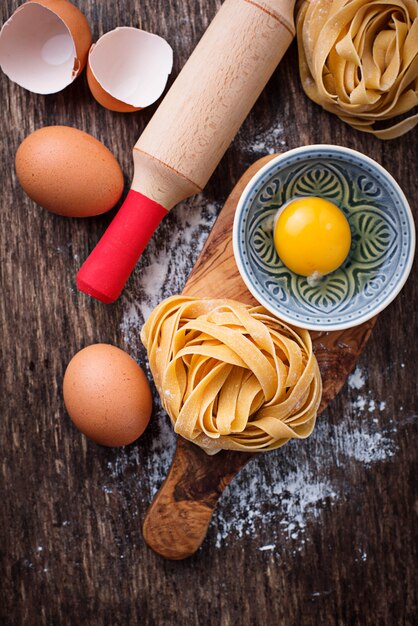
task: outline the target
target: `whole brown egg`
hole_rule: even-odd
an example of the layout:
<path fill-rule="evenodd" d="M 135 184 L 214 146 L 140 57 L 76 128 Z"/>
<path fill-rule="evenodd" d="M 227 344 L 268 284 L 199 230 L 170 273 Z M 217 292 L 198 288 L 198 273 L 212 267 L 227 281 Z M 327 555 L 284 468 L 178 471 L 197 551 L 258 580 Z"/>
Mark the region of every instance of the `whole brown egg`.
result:
<path fill-rule="evenodd" d="M 31 199 L 51 212 L 68 217 L 87 217 L 101 214 L 111 209 L 119 200 L 123 191 L 123 174 L 117 161 L 110 151 L 99 141 L 87 133 L 71 127 L 63 126 L 51 126 L 39 129 L 26 137 L 19 147 L 16 154 L 16 171 L 20 184 Z"/>
<path fill-rule="evenodd" d="M 75 426 L 85 435 L 99 444 L 110 447 L 128 445 L 134 441 L 143 433 L 149 422 L 152 410 L 152 396 L 146 376 L 140 366 L 124 351 L 112 345 L 106 344 L 93 344 L 79 351 L 71 360 L 66 369 L 63 384 L 64 404 Z"/>

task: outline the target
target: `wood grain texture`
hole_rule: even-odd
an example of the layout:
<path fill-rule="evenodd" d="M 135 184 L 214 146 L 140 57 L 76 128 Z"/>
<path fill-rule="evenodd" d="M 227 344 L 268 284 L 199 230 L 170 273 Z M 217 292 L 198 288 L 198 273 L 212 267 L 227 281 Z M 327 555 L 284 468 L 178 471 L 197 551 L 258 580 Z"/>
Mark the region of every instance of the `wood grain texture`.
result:
<path fill-rule="evenodd" d="M 212 457 L 197 451 L 195 445 L 179 437 L 173 462 L 168 475 L 145 517 L 143 528 L 144 539 L 153 550 L 163 557 L 176 560 L 188 558 L 198 550 L 204 540 L 213 511 L 224 489 L 247 462 L 257 455 L 222 451 Z M 230 194 L 183 289 L 183 294 L 194 297 L 233 298 L 246 304 L 254 305 L 258 304 L 247 289 L 240 276 L 235 262 L 232 244 L 233 219 L 238 201 L 247 183 L 258 170 L 276 155 L 269 155 L 258 160 L 246 171 Z M 336 332 L 311 332 L 315 354 L 321 371 L 323 390 L 320 412 L 334 399 L 354 367 L 369 338 L 377 317 L 359 326 Z"/>
<path fill-rule="evenodd" d="M 210 457 L 199 447 L 180 437 L 177 440 L 175 455 L 167 477 L 146 514 L 143 526 L 143 536 L 149 547 L 165 559 L 181 560 L 192 556 L 199 548 L 203 542 L 216 505 L 224 490 L 235 476 L 251 459 L 254 455 L 250 453 L 240 453 L 232 451 L 223 451 L 217 454 L 216 458 Z"/>
<path fill-rule="evenodd" d="M 417 264 L 399 297 L 380 316 L 359 363 L 365 382 L 360 390 L 347 385 L 321 417 L 311 438 L 255 459 L 225 491 L 201 551 L 186 562 L 166 562 L 156 555 L 143 542 L 141 523 L 174 452 L 174 438 L 166 441 L 167 421 L 156 398 L 152 424 L 137 444 L 121 450 L 105 449 L 85 440 L 72 426 L 62 404 L 62 374 L 72 354 L 89 343 L 103 341 L 125 348 L 143 365 L 147 364 L 135 324 L 126 325 L 136 310 L 139 318 L 162 297 L 181 292 L 217 211 L 245 169 L 263 154 L 311 143 L 335 143 L 363 151 L 386 167 L 404 189 L 417 219 L 416 167 L 418 160 L 417 131 L 387 144 L 354 131 L 306 99 L 298 82 L 296 49 L 293 43 L 202 195 L 177 207 L 162 223 L 117 304 L 107 307 L 75 291 L 75 272 L 111 219 L 111 214 L 83 221 L 69 220 L 45 214 L 24 195 L 16 180 L 12 162 L 19 143 L 31 131 L 47 124 L 69 124 L 93 134 L 112 150 L 122 165 L 128 188 L 133 174 L 131 149 L 156 107 L 129 115 L 115 114 L 100 107 L 90 95 L 83 75 L 62 93 L 46 97 L 29 94 L 0 75 L 2 183 L 0 249 L 1 312 L 0 527 L 0 623 L 10 626 L 125 626 L 129 625 L 264 626 L 268 624 L 291 626 L 416 626 L 418 613 L 417 428 L 416 364 L 418 360 Z M 120 2 L 76 0 L 92 27 L 94 40 L 117 25 L 139 25 L 168 39 L 175 51 L 174 79 L 220 6 L 219 0 L 140 0 Z M 336 495 L 306 509 L 303 532 L 294 540 L 286 522 L 289 503 L 296 505 L 297 493 L 288 491 L 283 498 L 274 494 L 277 476 L 285 486 L 298 472 L 311 479 L 312 485 L 329 484 Z M 359 432 L 374 446 L 373 459 L 391 442 L 392 453 L 368 464 L 346 451 Z M 266 515 L 245 531 L 250 515 L 245 489 L 253 491 Z M 3 0 L 0 9 L 3 22 L 19 4 L 18 0 Z M 226 532 L 224 522 L 238 513 L 242 517 Z M 374 433 L 382 432 L 380 445 Z M 259 549 L 274 543 L 274 549 Z"/>

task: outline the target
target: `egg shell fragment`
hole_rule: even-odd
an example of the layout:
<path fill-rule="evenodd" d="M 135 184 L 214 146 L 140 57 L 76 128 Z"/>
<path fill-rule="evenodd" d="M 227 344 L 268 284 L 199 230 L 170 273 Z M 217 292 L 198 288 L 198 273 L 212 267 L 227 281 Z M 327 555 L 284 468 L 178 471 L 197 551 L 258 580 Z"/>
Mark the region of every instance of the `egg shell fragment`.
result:
<path fill-rule="evenodd" d="M 122 112 L 131 112 L 139 110 L 152 104 L 160 97 L 164 90 L 173 64 L 173 52 L 171 46 L 162 38 L 154 34 L 132 27 L 120 27 L 103 35 L 92 47 L 89 54 L 87 70 L 88 83 L 92 94 L 101 105 L 113 111 Z"/>
<path fill-rule="evenodd" d="M 40 94 L 49 94 L 59 92 L 74 81 L 86 64 L 89 49 L 91 45 L 91 32 L 87 20 L 81 11 L 67 0 L 31 0 L 19 7 L 3 26 L 0 32 L 0 67 L 11 80 L 29 91 Z"/>
<path fill-rule="evenodd" d="M 101 214 L 111 209 L 121 197 L 124 185 L 123 174 L 117 161 L 110 151 L 99 141 L 87 133 L 71 127 L 63 126 L 51 126 L 39 129 L 28 136 L 20 145 L 16 154 L 16 172 L 21 185 L 30 198 L 50 212 L 69 217 L 87 217 Z"/>
<path fill-rule="evenodd" d="M 123 350 L 108 344 L 93 344 L 83 349 L 75 355 L 67 366 L 63 383 L 63 391 L 65 406 L 75 426 L 86 436 L 101 445 L 112 447 L 128 445 L 141 436 L 148 424 L 152 410 L 152 396 L 146 376 L 138 364 Z"/>

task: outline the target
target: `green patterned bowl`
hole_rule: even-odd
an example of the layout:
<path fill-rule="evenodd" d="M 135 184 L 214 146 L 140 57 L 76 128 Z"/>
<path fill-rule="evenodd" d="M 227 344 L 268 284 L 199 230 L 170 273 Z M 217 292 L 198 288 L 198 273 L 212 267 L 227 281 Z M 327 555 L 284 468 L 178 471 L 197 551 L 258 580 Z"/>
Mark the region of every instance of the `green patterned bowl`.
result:
<path fill-rule="evenodd" d="M 382 166 L 363 154 L 344 147 L 329 145 L 312 145 L 291 150 L 271 160 L 248 183 L 239 201 L 234 219 L 233 236 L 234 254 L 239 271 L 248 289 L 263 306 L 283 320 L 297 326 L 314 330 L 339 330 L 361 324 L 383 310 L 397 295 L 406 281 L 412 265 L 415 247 L 415 229 L 411 211 L 403 192 L 393 178 Z M 348 257 L 340 268 L 313 284 L 307 278 L 293 273 L 279 259 L 273 243 L 272 221 L 279 208 L 294 197 L 317 196 L 330 200 L 343 211 L 349 222 L 352 235 L 352 244 Z"/>

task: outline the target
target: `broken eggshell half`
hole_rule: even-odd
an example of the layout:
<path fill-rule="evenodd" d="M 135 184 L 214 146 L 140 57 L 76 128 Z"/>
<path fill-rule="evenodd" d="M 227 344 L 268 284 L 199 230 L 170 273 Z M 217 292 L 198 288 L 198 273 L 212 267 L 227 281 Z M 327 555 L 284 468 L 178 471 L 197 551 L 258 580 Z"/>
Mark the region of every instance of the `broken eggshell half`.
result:
<path fill-rule="evenodd" d="M 0 65 L 5 74 L 15 83 L 32 92 L 40 94 L 52 94 L 60 91 L 73 82 L 85 66 L 91 42 L 91 31 L 85 16 L 72 4 L 66 0 L 30 0 L 18 8 L 3 26 L 0 33 Z"/>
<path fill-rule="evenodd" d="M 87 74 L 88 83 L 93 96 L 102 106 L 113 111 L 122 112 L 131 112 L 139 110 L 152 104 L 160 97 L 164 90 L 173 64 L 173 52 L 171 46 L 160 36 L 132 27 L 120 27 L 103 35 L 91 48 L 88 59 Z"/>

